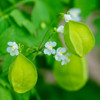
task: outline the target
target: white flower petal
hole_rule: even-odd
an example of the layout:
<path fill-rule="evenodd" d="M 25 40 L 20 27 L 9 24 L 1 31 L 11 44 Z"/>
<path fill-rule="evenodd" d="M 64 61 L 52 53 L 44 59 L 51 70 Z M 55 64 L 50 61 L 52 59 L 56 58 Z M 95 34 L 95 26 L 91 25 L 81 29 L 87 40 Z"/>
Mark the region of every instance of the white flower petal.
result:
<path fill-rule="evenodd" d="M 55 58 L 57 61 L 61 61 L 61 57 L 59 55 L 55 55 Z"/>
<path fill-rule="evenodd" d="M 62 61 L 63 60 L 65 59 L 65 55 L 60 55 Z"/>
<path fill-rule="evenodd" d="M 66 52 L 66 48 L 59 47 L 57 50 L 57 54 L 60 54 L 61 52 L 65 53 Z"/>
<path fill-rule="evenodd" d="M 18 49 L 18 44 L 17 46 L 16 42 L 8 42 L 8 45 L 14 47 L 14 49 Z"/>
<path fill-rule="evenodd" d="M 48 41 L 45 45 L 45 47 L 49 47 L 49 43 Z"/>
<path fill-rule="evenodd" d="M 65 20 L 65 22 L 70 22 L 68 21 L 72 19 L 70 15 L 69 14 L 65 14 L 64 16 Z"/>
<path fill-rule="evenodd" d="M 57 54 L 58 54 L 62 51 L 60 46 L 57 50 Z"/>
<path fill-rule="evenodd" d="M 15 51 L 15 55 L 18 55 L 19 53 L 20 52 L 16 49 Z"/>
<path fill-rule="evenodd" d="M 55 59 L 58 60 L 58 55 L 55 55 Z"/>
<path fill-rule="evenodd" d="M 11 52 L 12 51 L 11 47 L 8 47 L 7 50 L 7 52 Z"/>
<path fill-rule="evenodd" d="M 48 49 L 44 49 L 44 54 L 51 55 L 51 51 Z"/>
<path fill-rule="evenodd" d="M 10 46 L 13 46 L 13 42 L 8 42 L 9 47 Z"/>
<path fill-rule="evenodd" d="M 61 65 L 67 64 L 66 63 L 64 60 L 61 62 Z"/>
<path fill-rule="evenodd" d="M 62 25 L 60 25 L 57 30 L 57 32 L 59 32 L 63 34 L 64 32 L 64 26 Z"/>
<path fill-rule="evenodd" d="M 73 8 L 69 10 L 71 17 L 72 15 L 72 20 L 77 21 L 79 22 L 81 19 L 79 15 L 80 15 L 81 11 L 81 10 L 77 8 Z"/>
<path fill-rule="evenodd" d="M 57 53 L 56 52 L 55 49 L 52 49 L 51 52 L 53 54 Z"/>
<path fill-rule="evenodd" d="M 47 54 L 48 50 L 49 49 L 44 49 L 44 54 Z"/>
<path fill-rule="evenodd" d="M 81 18 L 78 16 L 76 17 L 72 17 L 72 20 L 80 22 Z"/>
<path fill-rule="evenodd" d="M 79 15 L 81 12 L 81 10 L 77 8 L 71 8 L 69 11 L 72 16 L 74 13 L 75 13 Z"/>
<path fill-rule="evenodd" d="M 14 49 L 18 49 L 18 45 L 16 44 L 13 45 Z"/>
<path fill-rule="evenodd" d="M 65 53 L 66 52 L 66 48 L 62 48 L 62 52 Z"/>
<path fill-rule="evenodd" d="M 52 42 L 52 47 L 55 47 L 56 46 L 56 42 Z"/>
<path fill-rule="evenodd" d="M 56 46 L 56 42 L 50 42 L 52 41 L 48 42 L 45 44 L 46 49 L 47 48 L 50 49 L 50 47 L 55 47 Z"/>
<path fill-rule="evenodd" d="M 47 55 L 51 55 L 51 51 L 49 51 L 48 50 Z"/>
<path fill-rule="evenodd" d="M 11 51 L 10 54 L 12 56 L 16 55 L 15 54 L 15 51 Z"/>

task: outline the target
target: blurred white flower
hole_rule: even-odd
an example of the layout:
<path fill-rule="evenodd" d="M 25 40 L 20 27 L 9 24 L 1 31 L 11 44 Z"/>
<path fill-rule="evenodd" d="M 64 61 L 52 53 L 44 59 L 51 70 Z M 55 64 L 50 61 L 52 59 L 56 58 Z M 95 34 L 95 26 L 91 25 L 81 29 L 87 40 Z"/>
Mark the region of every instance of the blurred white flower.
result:
<path fill-rule="evenodd" d="M 71 18 L 72 20 L 71 15 L 67 14 L 64 14 L 65 22 L 69 22 L 70 19 L 71 21 Z"/>
<path fill-rule="evenodd" d="M 57 28 L 57 32 L 59 32 L 63 34 L 64 32 L 64 27 L 65 26 L 61 25 Z"/>
<path fill-rule="evenodd" d="M 61 47 L 58 48 L 56 53 L 58 54 L 55 55 L 55 59 L 58 61 L 60 61 L 64 59 L 64 55 L 63 55 L 66 51 L 66 49 Z"/>
<path fill-rule="evenodd" d="M 80 15 L 81 11 L 80 9 L 76 8 L 71 8 L 69 11 L 72 18 L 72 20 L 77 21 L 79 22 L 81 19 L 79 15 Z"/>
<path fill-rule="evenodd" d="M 10 53 L 11 56 L 18 55 L 19 53 L 18 48 L 18 44 L 17 46 L 16 42 L 8 42 L 8 45 L 11 46 L 7 48 L 7 52 Z"/>
<path fill-rule="evenodd" d="M 56 50 L 52 48 L 56 46 L 56 42 L 47 42 L 45 45 L 46 49 L 44 49 L 44 54 L 51 55 L 51 54 L 55 54 L 56 51 L 54 51 Z"/>
<path fill-rule="evenodd" d="M 65 54 L 61 63 L 61 65 L 68 64 L 66 63 L 70 62 L 70 58 L 68 57 L 72 54 L 68 53 L 66 55 Z"/>

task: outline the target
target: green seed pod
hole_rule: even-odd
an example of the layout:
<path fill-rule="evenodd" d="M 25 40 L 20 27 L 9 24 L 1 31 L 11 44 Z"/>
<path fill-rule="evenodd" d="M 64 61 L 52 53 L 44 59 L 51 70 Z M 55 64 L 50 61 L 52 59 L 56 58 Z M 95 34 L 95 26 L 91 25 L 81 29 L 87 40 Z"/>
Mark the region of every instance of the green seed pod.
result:
<path fill-rule="evenodd" d="M 54 67 L 54 75 L 57 82 L 61 87 L 65 89 L 70 91 L 74 91 L 78 90 L 84 86 L 88 78 L 88 74 L 87 63 L 86 57 L 80 57 L 73 54 L 70 56 L 70 62 L 65 65 L 63 65 L 62 67 L 61 62 L 56 61 Z"/>
<path fill-rule="evenodd" d="M 65 24 L 64 29 L 64 39 L 67 46 L 71 52 L 80 56 L 83 56 L 89 53 L 93 48 L 95 43 L 95 39 L 92 33 L 88 27 L 88 26 L 82 23 L 73 21 L 69 21 L 69 22 Z"/>
<path fill-rule="evenodd" d="M 37 71 L 34 64 L 23 55 L 20 53 L 13 62 L 10 67 L 9 71 L 9 75 L 8 75 L 10 83 L 11 83 L 15 91 L 19 93 L 24 93 L 28 91 L 34 87 L 37 81 Z"/>

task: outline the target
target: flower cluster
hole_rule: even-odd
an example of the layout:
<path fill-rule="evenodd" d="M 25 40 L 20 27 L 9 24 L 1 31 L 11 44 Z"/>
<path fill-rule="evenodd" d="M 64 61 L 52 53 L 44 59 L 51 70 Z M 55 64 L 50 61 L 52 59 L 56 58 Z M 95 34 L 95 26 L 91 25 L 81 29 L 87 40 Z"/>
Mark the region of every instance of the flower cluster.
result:
<path fill-rule="evenodd" d="M 79 14 L 80 16 L 81 10 L 77 8 L 73 8 L 69 10 L 69 13 L 71 14 L 64 14 L 64 16 L 65 22 L 69 22 L 69 20 L 78 21 L 79 22 L 81 20 Z M 60 32 L 62 35 L 64 32 L 64 27 L 65 26 L 61 25 L 57 28 L 57 32 Z"/>
<path fill-rule="evenodd" d="M 7 48 L 7 52 L 10 53 L 11 56 L 18 55 L 19 53 L 18 48 L 18 44 L 17 46 L 16 42 L 8 42 L 9 47 Z"/>
<path fill-rule="evenodd" d="M 53 48 L 56 46 L 56 42 L 50 42 L 52 41 L 48 42 L 45 44 L 45 48 L 47 49 L 44 49 L 44 54 L 51 55 L 51 54 L 55 54 L 55 58 L 57 61 L 61 61 L 61 65 L 67 64 L 70 60 L 69 58 L 70 54 L 69 53 L 65 54 L 66 53 L 66 49 L 62 47 L 60 47 L 56 50 Z"/>

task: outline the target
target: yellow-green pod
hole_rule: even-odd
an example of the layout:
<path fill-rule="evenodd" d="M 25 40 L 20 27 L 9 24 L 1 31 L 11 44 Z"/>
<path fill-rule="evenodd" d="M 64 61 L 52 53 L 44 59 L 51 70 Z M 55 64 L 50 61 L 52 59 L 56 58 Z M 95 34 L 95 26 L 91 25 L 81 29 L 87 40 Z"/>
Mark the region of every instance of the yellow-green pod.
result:
<path fill-rule="evenodd" d="M 80 57 L 73 54 L 70 56 L 70 62 L 65 65 L 61 65 L 61 62 L 56 61 L 54 67 L 54 75 L 57 82 L 61 87 L 65 89 L 70 91 L 74 91 L 78 90 L 84 86 L 88 78 L 88 73 L 87 62 L 86 57 Z"/>
<path fill-rule="evenodd" d="M 20 53 L 13 62 L 10 67 L 8 76 L 9 78 L 9 80 L 12 85 L 14 90 L 19 93 L 24 93 L 28 91 L 34 87 L 37 81 L 37 71 L 34 64 L 23 55 Z"/>
<path fill-rule="evenodd" d="M 93 48 L 95 43 L 95 39 L 91 31 L 88 27 L 88 26 L 83 23 L 73 21 L 69 21 L 69 22 L 65 24 L 64 29 L 64 37 L 65 43 L 70 51 L 73 53 L 78 55 L 79 56 L 83 56 L 89 53 Z"/>

